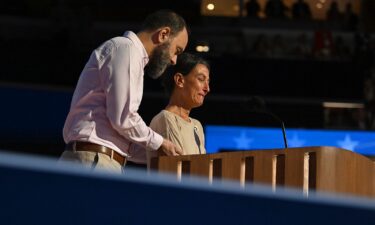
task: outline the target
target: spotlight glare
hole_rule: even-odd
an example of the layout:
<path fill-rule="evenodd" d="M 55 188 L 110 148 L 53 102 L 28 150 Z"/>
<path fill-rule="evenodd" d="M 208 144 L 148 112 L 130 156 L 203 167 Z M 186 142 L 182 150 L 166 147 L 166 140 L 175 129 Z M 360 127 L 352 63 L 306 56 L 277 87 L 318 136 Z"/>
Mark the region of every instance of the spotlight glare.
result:
<path fill-rule="evenodd" d="M 209 46 L 205 45 L 197 45 L 195 49 L 196 49 L 197 52 L 209 52 Z"/>
<path fill-rule="evenodd" d="M 206 4 L 208 5 L 206 6 L 208 10 L 212 11 L 213 9 L 214 11 L 215 5 L 211 3 L 208 3 L 210 4 Z"/>

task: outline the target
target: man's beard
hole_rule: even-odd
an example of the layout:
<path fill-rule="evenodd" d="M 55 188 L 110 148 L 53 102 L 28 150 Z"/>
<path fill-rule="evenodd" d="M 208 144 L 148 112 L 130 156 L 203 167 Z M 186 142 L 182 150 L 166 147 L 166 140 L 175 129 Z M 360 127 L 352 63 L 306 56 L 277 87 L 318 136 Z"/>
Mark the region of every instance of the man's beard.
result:
<path fill-rule="evenodd" d="M 160 77 L 164 72 L 169 65 L 171 65 L 169 52 L 170 44 L 171 43 L 167 42 L 155 48 L 152 54 L 148 63 L 145 68 L 145 73 L 149 75 L 151 78 L 156 79 Z"/>

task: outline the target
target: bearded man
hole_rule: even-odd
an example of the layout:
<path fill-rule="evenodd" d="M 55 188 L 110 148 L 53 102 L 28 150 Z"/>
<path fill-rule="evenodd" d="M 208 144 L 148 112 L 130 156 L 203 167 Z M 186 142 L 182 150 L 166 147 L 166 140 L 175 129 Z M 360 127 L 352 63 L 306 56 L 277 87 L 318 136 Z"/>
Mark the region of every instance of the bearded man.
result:
<path fill-rule="evenodd" d="M 177 58 L 184 50 L 188 41 L 188 35 L 186 23 L 182 17 L 174 12 L 167 10 L 160 10 L 149 15 L 145 20 L 139 32 L 135 34 L 131 31 L 126 31 L 123 36 L 110 39 L 93 51 L 81 74 L 72 98 L 71 106 L 64 125 L 63 134 L 64 140 L 67 146 L 59 161 L 72 161 L 80 163 L 93 169 L 102 169 L 113 172 L 122 173 L 124 167 L 127 162 L 146 164 L 146 150 L 157 151 L 162 151 L 167 155 L 182 155 L 182 150 L 170 141 L 165 139 L 147 126 L 137 111 L 141 102 L 143 93 L 143 81 L 145 72 L 155 79 L 161 76 L 168 66 L 176 64 Z"/>

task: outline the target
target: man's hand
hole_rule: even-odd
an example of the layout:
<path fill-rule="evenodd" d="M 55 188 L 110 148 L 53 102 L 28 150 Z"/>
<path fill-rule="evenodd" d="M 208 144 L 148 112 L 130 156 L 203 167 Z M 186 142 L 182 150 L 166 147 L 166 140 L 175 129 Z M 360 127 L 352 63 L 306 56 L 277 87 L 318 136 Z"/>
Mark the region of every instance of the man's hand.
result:
<path fill-rule="evenodd" d="M 168 156 L 173 156 L 182 155 L 183 153 L 181 149 L 173 143 L 171 141 L 164 139 L 162 144 L 159 150 L 161 150 Z"/>

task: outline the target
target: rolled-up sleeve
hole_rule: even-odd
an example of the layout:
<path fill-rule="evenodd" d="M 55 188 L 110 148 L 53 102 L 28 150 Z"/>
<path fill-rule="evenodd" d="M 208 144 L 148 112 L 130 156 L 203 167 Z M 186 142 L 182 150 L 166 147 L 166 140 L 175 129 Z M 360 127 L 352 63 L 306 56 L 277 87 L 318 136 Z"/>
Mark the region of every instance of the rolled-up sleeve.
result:
<path fill-rule="evenodd" d="M 118 44 L 110 43 L 108 48 L 106 50 L 107 55 L 103 56 L 103 64 L 101 70 L 102 81 L 106 94 L 106 114 L 112 126 L 118 133 L 126 138 L 130 141 L 151 150 L 157 150 L 161 145 L 163 141 L 162 136 L 158 134 L 148 127 L 141 117 L 137 112 L 142 99 L 143 85 L 143 69 L 142 58 L 133 46 L 126 42 Z"/>

